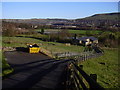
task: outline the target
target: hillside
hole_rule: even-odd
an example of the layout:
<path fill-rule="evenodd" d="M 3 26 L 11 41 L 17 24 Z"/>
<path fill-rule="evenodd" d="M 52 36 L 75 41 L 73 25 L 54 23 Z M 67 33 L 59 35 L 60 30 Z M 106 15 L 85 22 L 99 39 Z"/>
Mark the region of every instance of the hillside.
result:
<path fill-rule="evenodd" d="M 119 20 L 120 22 L 119 17 L 120 13 L 108 13 L 104 14 L 96 14 L 92 16 L 80 19 L 76 19 L 75 22 L 76 24 L 82 27 L 85 27 L 82 29 L 86 29 L 86 27 L 90 28 L 93 29 L 91 28 L 102 30 L 110 30 L 114 31 L 118 30 L 118 28 L 120 24 Z"/>
<path fill-rule="evenodd" d="M 92 16 L 81 19 L 76 19 L 79 20 L 115 20 L 113 21 L 117 20 L 116 21 L 119 19 L 118 15 L 119 17 L 120 13 L 108 13 L 104 14 L 96 14 Z"/>
<path fill-rule="evenodd" d="M 120 14 L 120 13 L 107 13 L 105 14 L 96 14 L 92 16 L 80 19 L 71 19 L 73 20 L 69 19 L 4 19 L 1 21 L 7 22 L 22 23 L 27 24 L 31 24 L 32 26 L 35 25 L 40 25 L 38 26 L 44 25 L 49 26 L 53 29 L 56 28 L 67 29 L 71 29 L 86 30 L 92 30 L 93 28 L 97 30 L 114 30 L 114 31 L 118 30 L 119 25 L 120 25 L 119 21 L 119 17 L 118 17 Z"/>
<path fill-rule="evenodd" d="M 83 18 L 81 19 L 70 20 L 68 19 L 3 19 L 3 21 L 11 22 L 24 23 L 40 24 L 48 24 L 52 23 L 50 24 L 57 23 L 74 23 L 79 20 L 79 21 L 83 20 L 81 21 L 88 20 L 94 20 L 92 21 L 97 20 L 110 20 L 117 21 L 118 19 L 118 15 L 119 17 L 120 13 L 107 13 L 105 14 L 96 14 L 92 16 Z"/>
<path fill-rule="evenodd" d="M 69 20 L 65 19 L 3 19 L 3 21 L 10 22 L 20 23 L 24 23 L 37 24 L 44 24 L 48 25 L 56 23 L 62 23 L 69 22 Z"/>

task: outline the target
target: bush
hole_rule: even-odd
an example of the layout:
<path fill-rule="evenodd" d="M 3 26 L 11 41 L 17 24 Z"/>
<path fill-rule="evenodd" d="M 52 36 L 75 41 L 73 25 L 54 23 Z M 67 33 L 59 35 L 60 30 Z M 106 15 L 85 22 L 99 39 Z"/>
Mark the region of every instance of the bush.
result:
<path fill-rule="evenodd" d="M 114 47 L 112 48 L 118 47 L 118 38 L 117 40 L 118 37 L 116 33 L 110 32 L 105 32 L 103 33 L 98 37 L 99 43 L 101 46 L 110 47 Z"/>
<path fill-rule="evenodd" d="M 11 36 L 16 36 L 16 34 L 17 34 L 15 30 L 11 29 L 8 29 L 3 31 L 3 36 L 8 36 L 13 37 Z"/>

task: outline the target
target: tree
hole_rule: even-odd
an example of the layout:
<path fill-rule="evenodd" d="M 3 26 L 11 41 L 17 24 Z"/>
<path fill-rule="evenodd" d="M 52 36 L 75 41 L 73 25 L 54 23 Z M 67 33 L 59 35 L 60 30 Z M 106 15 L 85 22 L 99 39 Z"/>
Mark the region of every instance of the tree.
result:
<path fill-rule="evenodd" d="M 41 32 L 41 34 L 44 34 L 44 29 L 42 27 Z"/>
<path fill-rule="evenodd" d="M 78 38 L 77 37 L 77 34 L 74 34 L 74 39 Z"/>
<path fill-rule="evenodd" d="M 6 36 L 10 36 L 11 37 L 16 35 L 16 30 L 15 25 L 10 23 L 7 23 L 3 25 L 3 30 L 2 28 L 3 32 L 3 35 Z"/>

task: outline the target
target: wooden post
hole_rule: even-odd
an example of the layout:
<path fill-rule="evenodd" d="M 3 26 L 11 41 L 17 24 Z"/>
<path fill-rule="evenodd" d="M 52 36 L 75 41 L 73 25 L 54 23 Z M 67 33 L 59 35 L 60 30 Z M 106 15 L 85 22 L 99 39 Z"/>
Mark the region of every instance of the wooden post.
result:
<path fill-rule="evenodd" d="M 90 74 L 90 76 L 93 80 L 97 82 L 97 74 Z"/>
<path fill-rule="evenodd" d="M 83 65 L 80 65 L 80 67 L 83 71 Z"/>
<path fill-rule="evenodd" d="M 83 56 L 83 62 L 84 60 L 84 54 Z"/>
<path fill-rule="evenodd" d="M 81 65 L 79 66 L 82 71 L 83 69 L 83 65 Z M 82 81 L 83 79 L 83 77 L 80 73 L 80 77 Z"/>
<path fill-rule="evenodd" d="M 52 59 L 53 58 L 53 54 L 51 50 Z"/>
<path fill-rule="evenodd" d="M 85 55 L 85 61 L 86 59 L 86 53 Z"/>
<path fill-rule="evenodd" d="M 75 64 L 78 65 L 78 62 L 75 58 Z"/>
<path fill-rule="evenodd" d="M 55 54 L 55 58 L 58 59 L 58 54 Z"/>
<path fill-rule="evenodd" d="M 81 55 L 82 60 L 83 62 L 83 55 Z"/>
<path fill-rule="evenodd" d="M 86 54 L 86 61 L 87 59 L 87 52 Z"/>

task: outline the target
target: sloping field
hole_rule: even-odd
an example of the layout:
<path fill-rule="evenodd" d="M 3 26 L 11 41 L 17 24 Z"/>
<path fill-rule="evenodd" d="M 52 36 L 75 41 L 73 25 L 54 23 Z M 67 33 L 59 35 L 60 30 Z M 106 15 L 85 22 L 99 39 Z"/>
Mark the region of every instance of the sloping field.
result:
<path fill-rule="evenodd" d="M 89 74 L 97 74 L 98 78 L 97 80 L 99 84 L 105 88 L 120 88 L 120 84 L 117 83 L 119 83 L 118 79 L 119 81 L 120 72 L 119 74 L 120 68 L 118 62 L 118 49 L 104 49 L 104 51 L 105 51 L 103 56 L 96 58 L 90 59 L 82 63 L 84 66 L 85 73 L 86 72 Z"/>

